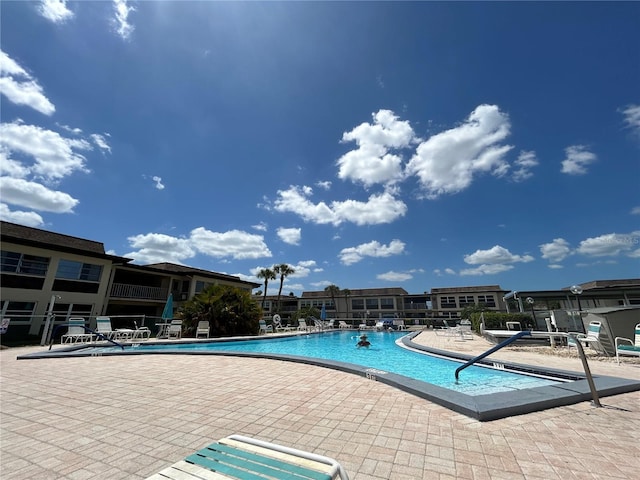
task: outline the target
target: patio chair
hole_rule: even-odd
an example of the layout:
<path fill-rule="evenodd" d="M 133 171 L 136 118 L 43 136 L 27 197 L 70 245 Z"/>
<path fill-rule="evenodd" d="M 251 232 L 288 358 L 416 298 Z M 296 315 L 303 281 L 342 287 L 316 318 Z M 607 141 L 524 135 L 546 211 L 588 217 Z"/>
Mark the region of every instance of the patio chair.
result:
<path fill-rule="evenodd" d="M 576 340 L 585 346 L 589 346 L 599 354 L 606 354 L 606 352 L 600 341 L 599 337 L 601 328 L 601 321 L 591 321 L 589 324 L 588 329 L 586 334 L 579 333 L 575 335 Z M 576 345 L 570 335 L 568 338 L 568 347 L 574 346 Z"/>
<path fill-rule="evenodd" d="M 111 318 L 107 316 L 97 316 L 96 319 L 96 332 L 108 339 L 112 339 L 116 337 L 116 331 L 112 329 Z M 99 335 L 95 339 L 102 339 Z"/>
<path fill-rule="evenodd" d="M 272 317 L 273 325 L 275 326 L 275 330 L 276 332 L 281 331 L 290 331 L 294 329 L 294 327 L 286 326 L 281 323 L 281 317 L 277 314 Z"/>
<path fill-rule="evenodd" d="M 151 476 L 146 480 L 191 479 L 258 479 L 275 478 L 318 479 L 334 479 L 349 480 L 347 473 L 339 462 L 332 458 L 277 444 L 239 435 L 231 435 L 198 451 L 182 460 Z"/>
<path fill-rule="evenodd" d="M 68 343 L 89 342 L 94 338 L 93 334 L 89 333 L 85 330 L 85 318 L 69 318 L 68 324 L 69 322 L 68 330 L 66 334 L 62 335 L 61 339 L 61 343 Z"/>
<path fill-rule="evenodd" d="M 347 329 L 351 327 L 344 321 L 339 321 L 339 328 L 342 329 Z"/>
<path fill-rule="evenodd" d="M 180 339 L 182 334 L 182 320 L 172 320 L 170 325 L 168 329 L 168 337 L 166 338 L 170 339 L 173 338 Z"/>
<path fill-rule="evenodd" d="M 406 328 L 404 320 L 400 319 L 394 319 L 393 321 L 393 325 L 396 330 L 402 331 L 406 330 Z"/>
<path fill-rule="evenodd" d="M 309 328 L 306 322 L 306 321 L 307 320 L 302 318 L 298 320 L 298 325 L 297 330 L 300 331 L 308 331 L 309 329 Z"/>
<path fill-rule="evenodd" d="M 210 326 L 208 321 L 204 320 L 203 321 L 199 321 L 196 330 L 196 338 L 199 338 L 200 335 L 205 335 L 205 338 L 209 338 L 210 330 Z"/>
<path fill-rule="evenodd" d="M 636 325 L 634 331 L 634 342 L 630 339 L 622 337 L 615 337 L 615 341 L 616 359 L 619 366 L 620 363 L 620 356 L 635 356 L 640 357 L 640 323 Z"/>
<path fill-rule="evenodd" d="M 273 333 L 273 326 L 271 325 L 267 325 L 265 320 L 261 319 L 260 321 L 259 319 L 259 335 L 263 333 L 265 334 L 269 333 Z"/>

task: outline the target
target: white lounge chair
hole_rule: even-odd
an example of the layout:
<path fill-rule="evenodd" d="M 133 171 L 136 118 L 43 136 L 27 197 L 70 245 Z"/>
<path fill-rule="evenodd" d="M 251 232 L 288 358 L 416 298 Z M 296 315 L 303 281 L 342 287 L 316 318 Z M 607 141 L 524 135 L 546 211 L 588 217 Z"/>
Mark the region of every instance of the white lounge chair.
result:
<path fill-rule="evenodd" d="M 394 319 L 393 322 L 394 328 L 397 330 L 402 331 L 406 330 L 406 328 L 404 320 L 400 319 Z"/>
<path fill-rule="evenodd" d="M 281 317 L 277 314 L 273 316 L 272 321 L 276 332 L 281 331 L 290 331 L 294 329 L 294 327 L 286 326 L 281 323 Z"/>
<path fill-rule="evenodd" d="M 232 435 L 218 441 L 153 475 L 145 480 L 230 479 L 272 479 L 281 478 L 341 480 L 350 480 L 342 465 L 332 458 L 240 435 Z"/>
<path fill-rule="evenodd" d="M 616 360 L 619 366 L 620 362 L 620 356 L 635 356 L 640 357 L 640 323 L 636 325 L 634 331 L 634 342 L 630 339 L 622 337 L 615 337 Z"/>
<path fill-rule="evenodd" d="M 302 318 L 298 320 L 298 325 L 297 330 L 300 331 L 309 331 L 309 327 L 306 322 L 306 319 L 302 319 Z"/>
<path fill-rule="evenodd" d="M 89 333 L 85 330 L 85 322 L 84 318 L 69 318 L 68 324 L 69 322 L 68 330 L 66 334 L 62 335 L 61 339 L 61 343 L 66 343 L 89 342 L 94 338 L 93 334 Z"/>
<path fill-rule="evenodd" d="M 168 339 L 174 338 L 179 339 L 181 338 L 182 332 L 182 320 L 172 320 L 170 325 L 168 329 Z"/>
<path fill-rule="evenodd" d="M 265 320 L 261 319 L 260 321 L 259 319 L 259 335 L 263 333 L 265 334 L 274 332 L 273 327 L 272 325 L 267 325 Z"/>
<path fill-rule="evenodd" d="M 347 323 L 343 321 L 339 321 L 339 328 L 342 329 L 347 329 L 351 327 L 347 324 Z"/>
<path fill-rule="evenodd" d="M 579 333 L 575 335 L 576 340 L 580 342 L 584 346 L 589 346 L 598 353 L 606 355 L 606 352 L 600 341 L 599 337 L 601 326 L 601 321 L 591 321 L 589 324 L 588 329 L 586 334 Z M 568 347 L 575 346 L 572 336 L 568 336 Z"/>
<path fill-rule="evenodd" d="M 110 317 L 106 316 L 97 316 L 96 319 L 96 332 L 108 339 L 115 338 L 116 334 L 115 330 L 113 330 Z M 103 339 L 99 335 L 95 337 L 98 340 Z"/>
<path fill-rule="evenodd" d="M 199 321 L 196 330 L 196 338 L 200 338 L 200 335 L 205 335 L 205 338 L 209 338 L 210 330 L 210 326 L 208 321 L 204 320 L 203 321 Z"/>

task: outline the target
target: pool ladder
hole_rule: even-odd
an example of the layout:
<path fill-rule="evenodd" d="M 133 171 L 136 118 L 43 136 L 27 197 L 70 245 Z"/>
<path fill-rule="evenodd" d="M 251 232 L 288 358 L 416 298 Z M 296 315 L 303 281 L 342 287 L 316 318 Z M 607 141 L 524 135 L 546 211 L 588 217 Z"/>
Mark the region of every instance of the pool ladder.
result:
<path fill-rule="evenodd" d="M 525 336 L 542 337 L 552 336 L 557 337 L 561 336 L 574 339 L 585 373 L 593 399 L 593 404 L 597 407 L 601 407 L 598 394 L 587 360 L 582 344 L 578 341 L 573 333 L 555 332 L 541 332 L 521 331 L 481 354 L 473 358 L 455 370 L 455 378 L 457 383 L 460 371 L 468 367 L 506 346 Z"/>

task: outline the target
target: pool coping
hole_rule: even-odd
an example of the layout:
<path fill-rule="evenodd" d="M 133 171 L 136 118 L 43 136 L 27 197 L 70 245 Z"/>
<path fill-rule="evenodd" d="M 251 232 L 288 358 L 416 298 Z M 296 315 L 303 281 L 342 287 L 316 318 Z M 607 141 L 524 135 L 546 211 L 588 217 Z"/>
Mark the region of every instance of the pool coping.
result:
<path fill-rule="evenodd" d="M 585 374 L 570 371 L 539 367 L 511 362 L 500 362 L 497 366 L 494 361 L 485 359 L 476 363 L 491 368 L 497 368 L 518 373 L 530 373 L 571 380 L 554 385 L 472 396 L 398 374 L 350 363 L 292 355 L 243 352 L 215 352 L 172 350 L 141 352 L 136 350 L 107 352 L 89 352 L 87 343 L 45 352 L 35 352 L 18 356 L 17 360 L 32 359 L 158 354 L 163 355 L 215 355 L 251 358 L 263 358 L 300 363 L 329 368 L 364 377 L 396 388 L 480 421 L 488 421 L 593 400 L 592 394 Z M 640 390 L 640 381 L 601 375 L 592 375 L 599 396 L 603 397 Z M 433 348 L 414 343 L 412 339 L 421 332 L 415 331 L 399 338 L 405 346 L 422 352 L 456 361 L 466 362 L 475 356 Z M 248 337 L 228 337 L 221 339 L 208 339 L 209 343 L 249 340 Z M 167 345 L 181 343 L 208 343 L 204 341 L 185 340 L 159 343 Z M 250 337 L 250 339 L 273 339 L 274 337 Z M 278 339 L 298 335 L 294 333 L 290 335 L 280 335 Z"/>

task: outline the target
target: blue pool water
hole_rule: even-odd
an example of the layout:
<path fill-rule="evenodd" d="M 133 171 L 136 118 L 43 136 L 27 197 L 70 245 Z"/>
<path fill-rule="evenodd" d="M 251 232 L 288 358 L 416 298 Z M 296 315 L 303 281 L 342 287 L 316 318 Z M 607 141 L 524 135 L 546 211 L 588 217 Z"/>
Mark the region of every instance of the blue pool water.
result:
<path fill-rule="evenodd" d="M 462 364 L 456 361 L 419 353 L 396 345 L 396 340 L 404 334 L 396 332 L 367 332 L 371 344 L 370 348 L 356 348 L 358 333 L 351 331 L 337 331 L 323 333 L 280 338 L 202 343 L 144 344 L 133 347 L 127 347 L 150 353 L 166 350 L 190 352 L 194 351 L 241 352 L 290 355 L 332 360 L 354 364 L 374 369 L 398 374 L 472 396 L 526 389 L 540 386 L 557 385 L 559 381 L 478 366 L 467 367 L 460 375 L 460 379 L 457 383 L 453 372 Z M 114 351 L 115 347 L 103 347 L 101 352 Z"/>

